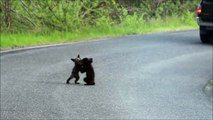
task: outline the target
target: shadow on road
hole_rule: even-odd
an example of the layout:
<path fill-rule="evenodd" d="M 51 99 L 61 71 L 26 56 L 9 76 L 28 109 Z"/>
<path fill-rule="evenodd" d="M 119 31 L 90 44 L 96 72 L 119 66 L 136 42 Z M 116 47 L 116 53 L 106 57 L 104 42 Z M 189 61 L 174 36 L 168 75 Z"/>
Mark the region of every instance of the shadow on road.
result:
<path fill-rule="evenodd" d="M 45 84 L 58 85 L 63 85 L 70 86 L 68 85 L 77 86 L 84 86 L 84 84 L 83 83 L 79 84 L 72 83 L 66 84 L 65 82 L 51 81 L 32 81 L 35 83 L 41 84 Z"/>

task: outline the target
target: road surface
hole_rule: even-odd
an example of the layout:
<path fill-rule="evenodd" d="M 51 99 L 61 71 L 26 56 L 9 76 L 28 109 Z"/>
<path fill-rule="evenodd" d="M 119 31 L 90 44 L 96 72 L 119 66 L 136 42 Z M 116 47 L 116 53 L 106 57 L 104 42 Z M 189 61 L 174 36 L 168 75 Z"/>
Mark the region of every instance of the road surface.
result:
<path fill-rule="evenodd" d="M 179 32 L 170 32 L 141 35 L 133 35 L 115 38 L 106 38 L 91 42 L 84 42 L 52 47 L 22 51 L 8 54 L 1 55 L 1 119 L 212 119 L 212 103 L 204 93 L 203 88 L 207 82 L 212 76 L 213 71 L 212 68 L 213 46 L 209 44 L 202 44 L 199 39 L 198 31 L 183 31 Z M 73 79 L 69 85 L 65 84 L 66 80 L 69 76 L 73 66 L 73 62 L 69 58 L 75 58 L 79 53 L 82 57 L 91 57 L 95 60 L 93 64 L 96 74 L 96 86 L 84 86 L 83 79 L 86 75 L 81 73 L 80 85 L 73 84 Z"/>

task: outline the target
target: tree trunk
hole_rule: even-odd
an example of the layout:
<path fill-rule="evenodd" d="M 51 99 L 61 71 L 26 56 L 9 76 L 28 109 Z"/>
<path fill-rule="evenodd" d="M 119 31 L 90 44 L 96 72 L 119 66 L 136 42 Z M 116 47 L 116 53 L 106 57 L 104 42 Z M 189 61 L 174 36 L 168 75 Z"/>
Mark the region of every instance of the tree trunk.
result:
<path fill-rule="evenodd" d="M 152 10 L 156 10 L 157 8 L 157 6 L 158 8 L 160 4 L 166 1 L 167 0 L 153 0 L 152 5 L 151 3 L 151 8 Z"/>
<path fill-rule="evenodd" d="M 11 0 L 3 0 L 3 5 L 4 19 L 5 24 L 8 29 L 11 27 L 12 23 L 11 7 Z"/>

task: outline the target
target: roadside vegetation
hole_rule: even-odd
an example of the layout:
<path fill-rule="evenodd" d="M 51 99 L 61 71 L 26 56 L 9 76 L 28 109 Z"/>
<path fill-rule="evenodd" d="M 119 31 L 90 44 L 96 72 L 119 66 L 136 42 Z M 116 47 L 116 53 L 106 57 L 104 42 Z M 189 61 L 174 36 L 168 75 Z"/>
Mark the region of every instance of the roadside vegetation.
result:
<path fill-rule="evenodd" d="M 78 41 L 87 40 L 96 38 L 118 36 L 133 34 L 141 34 L 153 32 L 192 29 L 198 28 L 197 27 L 195 16 L 195 10 L 199 1 L 197 0 L 125 0 L 93 0 L 92 2 L 89 0 L 0 0 L 1 7 L 0 11 L 1 23 L 1 48 L 10 48 L 44 44 L 59 43 Z"/>

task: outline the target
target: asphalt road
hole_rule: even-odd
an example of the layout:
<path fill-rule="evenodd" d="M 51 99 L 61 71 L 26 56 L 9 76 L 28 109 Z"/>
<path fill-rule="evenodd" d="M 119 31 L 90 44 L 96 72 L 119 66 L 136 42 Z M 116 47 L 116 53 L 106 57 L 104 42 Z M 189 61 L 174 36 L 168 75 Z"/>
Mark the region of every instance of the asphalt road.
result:
<path fill-rule="evenodd" d="M 97 41 L 76 43 L 68 45 L 23 51 L 9 54 L 5 54 L 1 56 L 1 119 L 212 119 L 212 103 L 204 93 L 203 88 L 212 75 L 213 45 L 203 44 L 199 41 L 198 31 L 183 31 L 177 32 L 159 33 L 143 35 L 135 35 L 123 37 L 101 39 Z M 69 85 L 65 84 L 66 80 L 69 76 L 73 66 L 73 62 L 69 58 L 74 57 L 78 54 L 82 57 L 91 57 L 95 60 L 93 64 L 96 74 L 96 86 L 84 86 L 83 78 L 86 74 L 81 74 L 80 85 L 73 84 L 74 80 Z"/>

